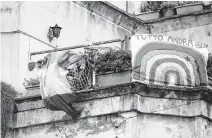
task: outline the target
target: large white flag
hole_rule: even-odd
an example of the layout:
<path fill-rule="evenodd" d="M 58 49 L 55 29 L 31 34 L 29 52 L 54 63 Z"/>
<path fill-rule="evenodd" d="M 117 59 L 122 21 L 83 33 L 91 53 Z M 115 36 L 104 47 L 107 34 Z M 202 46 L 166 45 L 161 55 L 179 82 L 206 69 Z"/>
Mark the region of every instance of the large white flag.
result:
<path fill-rule="evenodd" d="M 151 84 L 167 85 L 184 86 L 198 86 L 207 85 L 207 78 L 206 63 L 208 56 L 208 44 L 203 43 L 185 39 L 160 34 L 156 35 L 150 34 L 135 35 L 131 37 L 132 63 L 133 67 L 133 73 L 132 75 L 134 80 L 140 81 Z"/>

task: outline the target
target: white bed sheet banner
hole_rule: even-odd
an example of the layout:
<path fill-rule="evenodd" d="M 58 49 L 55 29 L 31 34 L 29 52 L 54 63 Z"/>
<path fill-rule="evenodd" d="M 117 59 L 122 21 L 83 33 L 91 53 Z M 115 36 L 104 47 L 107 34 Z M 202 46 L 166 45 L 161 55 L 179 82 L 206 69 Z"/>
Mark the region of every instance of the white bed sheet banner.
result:
<path fill-rule="evenodd" d="M 206 66 L 208 55 L 208 49 L 209 45 L 206 43 L 199 42 L 182 38 L 175 37 L 167 35 L 157 34 L 137 34 L 132 36 L 130 42 L 130 48 L 132 52 L 132 58 L 133 72 L 132 74 L 133 80 L 141 81 L 145 83 L 154 84 L 164 85 L 185 86 L 198 86 L 207 85 L 207 75 Z"/>

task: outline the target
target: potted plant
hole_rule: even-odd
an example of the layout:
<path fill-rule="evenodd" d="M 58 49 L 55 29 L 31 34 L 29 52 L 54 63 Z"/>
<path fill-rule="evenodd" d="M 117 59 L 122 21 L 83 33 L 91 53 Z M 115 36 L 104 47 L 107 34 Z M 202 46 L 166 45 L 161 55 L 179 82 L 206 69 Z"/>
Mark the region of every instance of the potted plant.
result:
<path fill-rule="evenodd" d="M 25 82 L 23 84 L 25 88 L 27 91 L 26 96 L 28 96 L 39 95 L 39 91 L 40 83 L 38 76 L 37 78 L 30 78 L 28 79 L 24 78 Z"/>
<path fill-rule="evenodd" d="M 123 83 L 127 83 L 131 81 L 131 53 L 128 51 L 120 49 L 119 50 L 109 49 L 109 50 L 103 53 L 100 53 L 96 59 L 94 61 L 94 69 L 96 76 L 96 85 L 99 87 L 103 86 L 114 85 Z"/>
<path fill-rule="evenodd" d="M 160 18 L 160 10 L 159 12 L 160 7 L 163 2 L 161 1 L 148 1 L 144 2 L 141 6 L 141 14 L 137 14 L 136 16 L 141 19 L 146 21 L 147 20 L 151 20 Z"/>
<path fill-rule="evenodd" d="M 203 2 L 199 1 L 180 1 L 178 5 L 180 5 L 176 7 L 176 10 L 177 14 L 186 14 L 195 12 L 202 11 L 204 8 Z"/>
<path fill-rule="evenodd" d="M 204 9 L 206 10 L 210 10 L 212 5 L 212 2 L 210 1 L 204 1 Z"/>
<path fill-rule="evenodd" d="M 177 5 L 169 2 L 163 2 L 165 3 L 161 4 L 160 15 L 162 17 L 169 17 L 175 15 L 176 15 L 176 9 L 175 8 L 176 6 Z"/>

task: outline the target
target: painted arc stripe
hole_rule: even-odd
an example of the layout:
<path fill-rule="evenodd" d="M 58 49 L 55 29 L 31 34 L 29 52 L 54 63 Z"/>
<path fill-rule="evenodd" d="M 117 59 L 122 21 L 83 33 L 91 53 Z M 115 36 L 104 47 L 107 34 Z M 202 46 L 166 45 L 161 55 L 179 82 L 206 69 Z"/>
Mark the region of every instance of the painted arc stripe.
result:
<path fill-rule="evenodd" d="M 147 65 L 144 72 L 146 72 L 145 74 L 149 75 L 150 71 L 150 68 L 151 70 L 153 64 L 159 59 L 173 59 L 175 58 L 179 60 L 184 63 L 185 63 L 185 64 L 187 67 L 189 71 L 191 78 L 192 81 L 193 79 L 193 82 L 196 82 L 196 79 L 198 80 L 198 82 L 200 81 L 198 79 L 200 78 L 198 78 L 199 74 L 197 72 L 197 70 L 195 74 L 197 74 L 198 74 L 198 75 L 197 78 L 196 78 L 195 79 L 194 72 L 195 72 L 191 63 L 187 61 L 183 58 L 175 55 L 161 54 L 160 55 L 156 55 L 151 58 L 146 62 L 147 64 Z M 141 63 L 142 65 L 144 64 L 142 63 Z M 141 70 L 140 70 L 141 72 L 143 71 Z M 201 83 L 198 83 L 198 85 L 199 84 Z"/>
<path fill-rule="evenodd" d="M 164 59 L 160 59 L 155 62 L 152 66 L 150 72 L 147 77 L 148 79 L 148 77 L 151 79 L 155 78 L 156 73 L 160 71 L 157 71 L 162 68 L 160 66 L 164 67 L 163 68 L 169 65 L 172 66 L 174 65 L 180 67 L 178 66 L 183 67 L 181 68 L 185 71 L 187 78 L 188 85 L 191 84 L 191 77 L 190 72 L 184 62 L 181 61 L 177 59 L 171 58 L 166 59 L 166 58 Z M 195 85 L 195 82 L 194 83 Z"/>
<path fill-rule="evenodd" d="M 148 52 L 154 50 L 165 50 L 163 49 L 170 50 L 174 50 L 180 52 L 188 53 L 190 55 L 196 60 L 197 64 L 199 70 L 198 70 L 201 75 L 200 76 L 200 85 L 207 85 L 208 81 L 207 80 L 206 61 L 205 61 L 203 56 L 198 52 L 192 49 L 193 48 L 179 46 L 179 45 L 163 43 L 151 42 L 153 43 L 149 43 L 144 46 L 140 48 L 140 50 L 135 56 L 135 61 L 132 63 L 137 66 L 141 66 L 140 63 L 141 58 Z M 135 72 L 139 72 L 139 70 L 135 70 Z M 137 77 L 139 76 L 135 76 L 135 78 Z"/>
<path fill-rule="evenodd" d="M 162 70 L 158 69 L 157 71 L 156 69 L 156 74 L 157 74 L 155 78 L 151 78 L 149 79 L 151 84 L 157 84 L 154 82 L 157 82 L 164 83 L 165 79 L 165 74 L 166 72 L 171 70 L 174 71 L 179 72 L 180 78 L 182 78 L 181 83 L 185 85 L 186 86 L 188 86 L 188 77 L 185 71 L 179 64 L 173 63 L 163 63 L 159 66 L 163 66 L 161 67 L 164 68 L 165 73 L 162 73 Z"/>
<path fill-rule="evenodd" d="M 167 79 L 167 78 L 169 74 L 170 73 L 175 74 L 179 76 L 179 78 L 176 78 L 180 80 L 178 81 L 177 79 L 177 81 L 179 85 L 183 85 L 187 86 L 188 84 L 187 80 L 186 82 L 187 78 L 184 78 L 182 74 L 178 73 L 181 71 L 178 71 L 179 69 L 175 67 L 170 67 L 173 68 L 175 68 L 175 70 L 173 69 L 172 70 L 168 69 L 166 71 L 162 77 L 162 80 L 165 80 L 166 83 Z"/>
<path fill-rule="evenodd" d="M 185 85 L 185 84 L 180 82 L 180 79 L 183 79 L 182 80 L 184 79 L 180 78 L 180 75 L 179 72 L 171 70 L 170 70 L 166 72 L 165 75 L 165 83 L 168 83 L 165 85 Z M 174 83 L 170 83 L 170 79 L 173 74 L 175 77 L 175 83 L 173 84 Z"/>
<path fill-rule="evenodd" d="M 195 84 L 194 80 L 192 80 L 191 76 L 187 67 L 184 63 L 176 59 L 159 59 L 159 60 L 155 62 L 150 70 L 150 72 L 147 77 L 148 78 L 149 76 L 149 79 L 157 78 L 157 75 L 160 74 L 160 76 L 164 75 L 163 71 L 166 72 L 168 70 L 174 70 L 180 72 L 178 73 L 183 73 L 183 76 L 181 77 L 186 77 L 187 84 L 189 87 L 192 83 L 193 86 L 195 86 Z M 181 70 L 176 70 L 177 67 L 179 69 Z M 165 60 L 166 62 L 163 61 Z M 175 68 L 173 68 L 174 66 Z"/>
<path fill-rule="evenodd" d="M 154 56 L 158 56 L 154 54 L 159 54 L 157 55 L 165 54 L 170 54 L 172 56 L 176 56 L 181 57 L 181 58 L 184 62 L 185 60 L 187 64 L 189 59 L 190 63 L 190 65 L 194 66 L 193 67 L 194 76 L 193 77 L 195 76 L 196 79 L 195 80 L 196 84 L 200 84 L 200 74 L 198 72 L 197 63 L 196 65 L 195 59 L 191 56 L 189 54 L 175 51 L 171 50 L 152 50 L 154 51 L 150 51 L 146 54 L 145 54 L 141 60 L 141 66 L 142 64 L 140 71 L 140 72 L 144 72 L 145 73 L 140 73 L 144 76 L 146 71 L 146 67 L 145 69 L 147 61 Z"/>
<path fill-rule="evenodd" d="M 148 68 L 149 70 L 148 66 L 147 69 L 145 67 L 147 63 L 146 61 L 145 63 L 145 59 L 147 59 L 151 58 L 151 55 L 155 55 L 156 52 L 158 55 L 158 51 L 160 53 L 166 53 L 170 52 L 172 54 L 179 54 L 181 57 L 181 53 L 179 52 L 172 51 L 170 50 L 166 51 L 158 50 L 154 50 L 149 52 L 142 58 L 141 65 L 142 65 L 141 68 L 140 72 L 145 72 L 140 74 L 143 76 L 144 76 L 146 71 L 146 70 L 149 71 Z M 187 61 L 183 58 L 179 57 L 183 61 L 186 63 L 189 63 L 190 65 L 189 69 L 192 71 L 191 75 L 194 79 L 195 77 L 193 76 L 193 72 L 196 77 L 195 83 L 196 82 L 198 84 L 200 84 L 200 80 L 199 78 L 200 74 L 197 71 L 197 66 L 195 66 L 197 64 L 195 62 L 193 58 L 189 59 L 192 63 L 191 63 Z M 189 55 L 185 53 L 183 54 L 184 56 L 190 58 L 187 56 Z M 173 57 L 177 57 L 179 56 L 172 55 L 168 55 Z M 162 56 L 168 56 L 167 54 L 165 55 L 165 54 Z M 151 63 L 149 64 L 149 61 L 148 63 L 149 67 Z M 191 65 L 192 66 L 194 67 L 192 69 Z M 160 57 L 156 58 L 156 59 L 160 59 L 158 58 Z M 195 64 L 195 65 L 194 65 L 192 64 Z"/>

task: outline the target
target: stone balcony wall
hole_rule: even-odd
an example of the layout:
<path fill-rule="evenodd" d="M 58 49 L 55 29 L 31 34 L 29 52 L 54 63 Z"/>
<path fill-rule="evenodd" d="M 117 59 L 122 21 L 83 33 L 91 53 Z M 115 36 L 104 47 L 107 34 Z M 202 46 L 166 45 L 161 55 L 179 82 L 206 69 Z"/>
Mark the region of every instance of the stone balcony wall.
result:
<path fill-rule="evenodd" d="M 209 138 L 212 133 L 211 122 L 212 117 L 211 94 L 212 94 L 210 88 L 206 87 L 196 88 L 183 88 L 151 86 L 136 82 L 130 83 L 84 91 L 77 92 L 78 97 L 77 104 L 85 105 L 85 108 L 81 115 L 79 120 L 73 122 L 70 117 L 61 111 L 50 111 L 45 108 L 40 97 L 38 88 L 32 88 L 28 90 L 29 96 L 25 97 L 16 98 L 16 111 L 13 116 L 13 123 L 9 125 L 13 128 L 13 132 L 8 133 L 8 137 L 21 138 L 39 138 L 52 138 L 56 137 L 63 138 L 69 137 L 71 138 L 88 137 L 92 138 L 99 137 L 129 138 L 144 137 L 155 137 L 159 135 L 163 137 L 177 137 L 180 133 L 183 138 Z M 155 134 L 150 132 L 155 131 Z"/>

